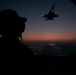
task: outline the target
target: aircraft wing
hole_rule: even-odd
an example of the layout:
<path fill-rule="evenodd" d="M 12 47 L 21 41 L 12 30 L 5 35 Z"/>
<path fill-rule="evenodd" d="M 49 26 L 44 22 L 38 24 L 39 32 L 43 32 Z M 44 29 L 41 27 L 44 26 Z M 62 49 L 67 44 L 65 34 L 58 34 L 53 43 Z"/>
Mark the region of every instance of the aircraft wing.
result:
<path fill-rule="evenodd" d="M 48 14 L 53 13 L 54 15 L 54 9 L 55 5 L 54 3 L 51 9 Z"/>

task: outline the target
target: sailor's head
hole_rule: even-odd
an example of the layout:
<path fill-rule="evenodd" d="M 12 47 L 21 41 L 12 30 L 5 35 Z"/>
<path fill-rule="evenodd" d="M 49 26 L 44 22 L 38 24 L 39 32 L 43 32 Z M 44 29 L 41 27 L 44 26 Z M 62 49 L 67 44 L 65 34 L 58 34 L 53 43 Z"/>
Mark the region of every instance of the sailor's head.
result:
<path fill-rule="evenodd" d="M 25 22 L 28 20 L 24 17 L 20 17 L 17 13 L 16 11 L 9 9 L 4 10 L 0 11 L 0 34 L 7 34 L 19 36 L 24 32 L 25 28 Z"/>

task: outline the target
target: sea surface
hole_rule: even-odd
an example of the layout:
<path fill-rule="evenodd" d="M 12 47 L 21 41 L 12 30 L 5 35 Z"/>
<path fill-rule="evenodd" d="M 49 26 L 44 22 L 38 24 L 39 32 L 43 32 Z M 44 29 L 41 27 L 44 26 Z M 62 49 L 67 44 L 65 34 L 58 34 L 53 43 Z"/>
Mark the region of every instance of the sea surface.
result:
<path fill-rule="evenodd" d="M 33 50 L 34 54 L 38 55 L 42 55 L 55 56 L 75 56 L 76 54 L 76 42 L 24 42 L 25 46 L 26 45 Z"/>

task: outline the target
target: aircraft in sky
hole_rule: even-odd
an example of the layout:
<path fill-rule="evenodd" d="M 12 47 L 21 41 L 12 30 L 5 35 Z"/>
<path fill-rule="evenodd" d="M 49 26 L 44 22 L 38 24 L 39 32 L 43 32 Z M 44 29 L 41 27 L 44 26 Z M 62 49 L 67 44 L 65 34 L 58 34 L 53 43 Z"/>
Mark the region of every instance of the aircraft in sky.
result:
<path fill-rule="evenodd" d="M 51 9 L 48 14 L 42 15 L 40 16 L 43 18 L 47 18 L 44 20 L 55 20 L 52 18 L 59 17 L 59 15 L 54 13 L 54 9 L 55 5 L 54 3 Z"/>

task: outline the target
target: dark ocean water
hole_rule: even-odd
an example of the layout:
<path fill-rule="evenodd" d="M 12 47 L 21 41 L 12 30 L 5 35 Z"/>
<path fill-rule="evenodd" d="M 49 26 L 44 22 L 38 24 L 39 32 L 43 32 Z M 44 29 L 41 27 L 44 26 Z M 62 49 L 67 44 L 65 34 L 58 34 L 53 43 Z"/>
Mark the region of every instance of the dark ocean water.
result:
<path fill-rule="evenodd" d="M 38 55 L 42 55 L 55 56 L 75 56 L 76 54 L 76 42 L 25 42 L 27 43 L 23 43 L 32 49 L 34 53 L 34 54 Z"/>

